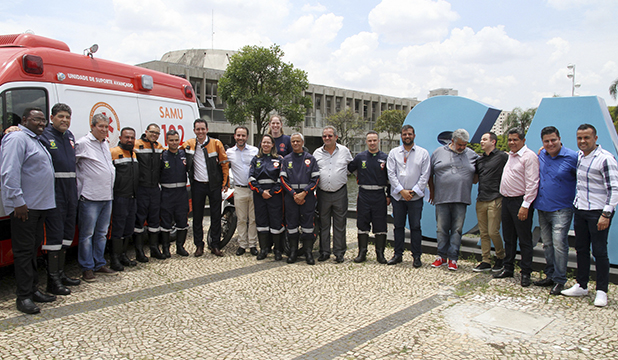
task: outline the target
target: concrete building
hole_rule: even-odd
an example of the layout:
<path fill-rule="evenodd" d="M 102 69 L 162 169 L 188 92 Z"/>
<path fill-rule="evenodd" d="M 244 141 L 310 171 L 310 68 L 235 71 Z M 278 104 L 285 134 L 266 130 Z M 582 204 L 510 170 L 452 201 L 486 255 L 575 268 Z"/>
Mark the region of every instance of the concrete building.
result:
<path fill-rule="evenodd" d="M 161 59 L 136 65 L 146 68 L 186 78 L 190 81 L 196 93 L 201 116 L 209 122 L 209 132 L 220 139 L 224 144 L 233 145 L 233 130 L 235 126 L 226 121 L 223 110 L 226 106 L 218 95 L 218 81 L 223 75 L 231 56 L 237 52 L 225 50 L 193 49 L 167 52 Z M 306 145 L 311 151 L 322 145 L 321 136 L 321 130 L 326 124 L 326 118 L 330 115 L 348 108 L 361 116 L 365 121 L 365 130 L 371 130 L 383 111 L 392 109 L 401 110 L 407 113 L 419 102 L 416 98 L 401 98 L 314 84 L 310 84 L 304 95 L 311 97 L 314 107 L 307 112 L 304 123 L 300 127 L 300 131 L 305 135 Z M 365 149 L 365 144 L 361 141 L 351 149 L 352 153 L 357 153 Z M 252 134 L 256 134 L 256 126 L 252 123 L 247 124 Z M 284 132 L 289 135 L 293 129 L 285 127 Z M 382 150 L 387 152 L 389 148 L 383 147 Z"/>
<path fill-rule="evenodd" d="M 440 88 L 438 89 L 430 90 L 428 96 L 428 98 L 436 96 L 449 95 L 453 96 L 457 96 L 458 94 L 458 90 L 455 90 L 451 88 Z"/>
<path fill-rule="evenodd" d="M 493 132 L 497 135 L 503 135 L 508 129 L 504 128 L 506 121 L 511 112 L 512 111 L 502 111 L 491 129 L 491 132 Z"/>

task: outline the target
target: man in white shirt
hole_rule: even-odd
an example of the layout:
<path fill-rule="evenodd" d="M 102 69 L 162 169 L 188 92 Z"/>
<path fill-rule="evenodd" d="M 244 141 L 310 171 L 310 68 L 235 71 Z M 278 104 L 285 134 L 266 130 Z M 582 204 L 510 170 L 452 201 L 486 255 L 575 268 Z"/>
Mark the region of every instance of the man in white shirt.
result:
<path fill-rule="evenodd" d="M 258 153 L 258 148 L 254 146 L 247 144 L 248 130 L 246 126 L 237 126 L 234 132 L 235 146 L 226 150 L 227 155 L 234 181 L 234 203 L 238 220 L 238 227 L 237 225 L 239 247 L 235 255 L 240 256 L 246 252 L 246 249 L 250 249 L 250 254 L 256 257 L 258 253 L 257 246 L 257 232 L 252 192 L 248 186 L 249 173 L 251 161 Z"/>
<path fill-rule="evenodd" d="M 347 166 L 353 159 L 348 148 L 337 143 L 338 136 L 336 130 L 333 126 L 326 126 L 323 130 L 323 146 L 315 150 L 313 154 L 320 170 L 320 179 L 317 194 L 320 225 L 320 255 L 317 261 L 325 261 L 329 259 L 331 252 L 330 238 L 331 218 L 333 227 L 333 252 L 337 263 L 343 263 L 346 249 L 346 226 L 348 202 L 347 191 Z"/>

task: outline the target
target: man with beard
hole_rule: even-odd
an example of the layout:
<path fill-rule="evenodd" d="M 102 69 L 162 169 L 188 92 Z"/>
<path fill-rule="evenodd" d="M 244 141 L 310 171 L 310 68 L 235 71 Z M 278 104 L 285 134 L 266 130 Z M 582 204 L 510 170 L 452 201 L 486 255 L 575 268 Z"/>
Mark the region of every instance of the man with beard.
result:
<path fill-rule="evenodd" d="M 455 272 L 458 268 L 457 263 L 461 242 L 462 231 L 466 213 L 467 206 L 471 204 L 471 190 L 475 172 L 475 165 L 478 155 L 471 149 L 467 147 L 469 135 L 465 129 L 457 129 L 452 134 L 452 141 L 447 145 L 437 148 L 431 156 L 431 165 L 432 175 L 429 180 L 430 194 L 430 202 L 435 204 L 437 229 L 437 258 L 430 266 L 439 267 L 448 263 L 448 269 Z"/>
<path fill-rule="evenodd" d="M 387 162 L 387 169 L 391 188 L 394 222 L 394 255 L 386 264 L 393 265 L 402 262 L 403 258 L 405 234 L 405 225 L 406 217 L 408 218 L 411 237 L 411 250 L 414 261 L 413 266 L 417 268 L 422 266 L 421 258 L 422 252 L 421 243 L 422 239 L 421 224 L 421 219 L 423 204 L 423 199 L 430 174 L 430 159 L 428 151 L 414 143 L 415 135 L 414 128 L 410 125 L 404 125 L 401 130 L 402 145 L 390 151 Z"/>

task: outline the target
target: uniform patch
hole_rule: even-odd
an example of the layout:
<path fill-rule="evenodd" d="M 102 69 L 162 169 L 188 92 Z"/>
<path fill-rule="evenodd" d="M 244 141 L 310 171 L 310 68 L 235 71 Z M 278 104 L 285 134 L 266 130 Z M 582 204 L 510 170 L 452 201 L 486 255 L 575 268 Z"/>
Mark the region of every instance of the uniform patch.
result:
<path fill-rule="evenodd" d="M 278 168 L 280 164 L 279 161 L 273 161 L 273 164 L 274 168 Z"/>
<path fill-rule="evenodd" d="M 54 139 L 51 139 L 50 142 L 50 150 L 53 149 L 58 149 L 58 148 L 56 144 Z"/>
<path fill-rule="evenodd" d="M 70 143 L 73 148 L 74 148 L 74 141 L 72 140 L 70 140 Z"/>
<path fill-rule="evenodd" d="M 170 167 L 169 161 L 164 161 L 164 168 L 169 169 Z"/>
<path fill-rule="evenodd" d="M 260 168 L 261 166 L 262 165 L 260 160 L 258 160 L 256 164 L 256 168 Z"/>
<path fill-rule="evenodd" d="M 288 168 L 291 169 L 293 168 L 293 164 L 290 160 L 290 162 L 288 162 Z"/>
<path fill-rule="evenodd" d="M 309 159 L 305 159 L 305 163 L 307 167 L 309 167 L 311 163 L 311 160 Z"/>
<path fill-rule="evenodd" d="M 385 164 L 386 163 L 382 162 L 380 164 L 381 169 L 384 169 L 385 168 Z"/>
<path fill-rule="evenodd" d="M 362 160 L 361 167 L 362 169 L 366 169 L 367 168 L 366 161 L 364 160 Z"/>

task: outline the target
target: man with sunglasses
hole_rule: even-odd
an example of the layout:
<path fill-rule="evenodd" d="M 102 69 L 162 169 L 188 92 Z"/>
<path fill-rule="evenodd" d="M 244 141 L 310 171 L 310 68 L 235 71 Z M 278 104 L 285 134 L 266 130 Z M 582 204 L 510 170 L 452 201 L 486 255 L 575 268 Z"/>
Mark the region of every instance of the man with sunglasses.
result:
<path fill-rule="evenodd" d="M 342 263 L 346 249 L 346 221 L 348 204 L 347 187 L 347 166 L 353 159 L 348 148 L 337 143 L 338 136 L 336 130 L 333 126 L 326 126 L 323 130 L 323 146 L 315 150 L 313 154 L 320 170 L 320 180 L 317 193 L 319 218 L 320 222 L 320 255 L 317 261 L 325 261 L 329 259 L 331 252 L 330 237 L 331 220 L 333 227 L 333 245 L 332 250 L 335 256 L 335 262 Z"/>

